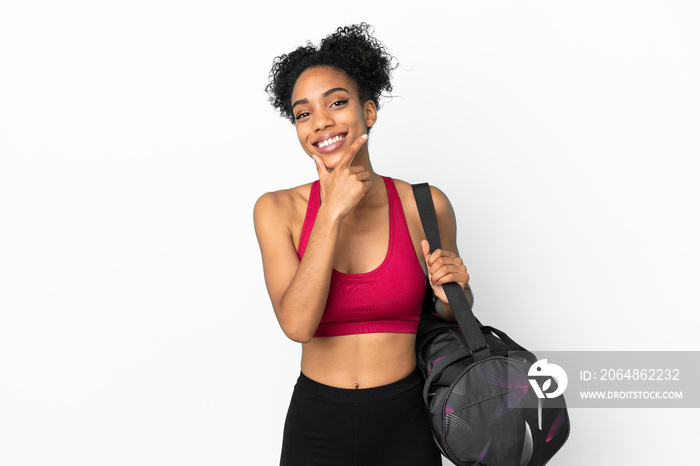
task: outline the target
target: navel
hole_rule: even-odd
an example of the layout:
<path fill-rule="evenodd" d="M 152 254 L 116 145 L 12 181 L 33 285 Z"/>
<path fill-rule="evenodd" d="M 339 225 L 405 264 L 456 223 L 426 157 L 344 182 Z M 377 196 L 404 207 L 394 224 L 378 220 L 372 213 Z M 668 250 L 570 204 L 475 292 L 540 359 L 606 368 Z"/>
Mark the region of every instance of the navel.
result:
<path fill-rule="evenodd" d="M 355 389 L 359 389 L 360 387 L 359 383 L 356 381 L 354 384 Z"/>

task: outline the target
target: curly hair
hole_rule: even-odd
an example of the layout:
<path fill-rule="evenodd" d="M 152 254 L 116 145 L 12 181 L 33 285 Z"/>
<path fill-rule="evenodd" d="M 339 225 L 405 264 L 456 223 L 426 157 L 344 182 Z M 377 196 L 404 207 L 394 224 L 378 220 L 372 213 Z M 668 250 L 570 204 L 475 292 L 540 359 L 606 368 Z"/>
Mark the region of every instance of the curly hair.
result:
<path fill-rule="evenodd" d="M 373 27 L 364 23 L 338 28 L 336 32 L 324 38 L 316 48 L 309 42 L 290 53 L 275 57 L 269 76 L 269 82 L 265 89 L 271 103 L 279 112 L 281 116 L 288 119 L 294 124 L 295 120 L 291 105 L 291 94 L 297 79 L 308 68 L 319 66 L 326 66 L 341 70 L 356 84 L 362 102 L 372 100 L 379 109 L 379 101 L 383 91 L 390 93 L 393 88 L 391 84 L 391 73 L 399 64 L 382 43 L 372 36 Z"/>

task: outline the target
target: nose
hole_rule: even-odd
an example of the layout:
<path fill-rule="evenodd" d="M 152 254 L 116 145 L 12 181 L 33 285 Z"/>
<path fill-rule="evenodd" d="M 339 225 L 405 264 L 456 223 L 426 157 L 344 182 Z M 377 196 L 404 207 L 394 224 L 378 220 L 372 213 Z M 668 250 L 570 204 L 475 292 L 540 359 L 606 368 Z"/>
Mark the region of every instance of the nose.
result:
<path fill-rule="evenodd" d="M 334 121 L 331 116 L 327 111 L 322 110 L 315 113 L 314 127 L 316 131 L 322 131 L 331 126 L 334 125 Z"/>

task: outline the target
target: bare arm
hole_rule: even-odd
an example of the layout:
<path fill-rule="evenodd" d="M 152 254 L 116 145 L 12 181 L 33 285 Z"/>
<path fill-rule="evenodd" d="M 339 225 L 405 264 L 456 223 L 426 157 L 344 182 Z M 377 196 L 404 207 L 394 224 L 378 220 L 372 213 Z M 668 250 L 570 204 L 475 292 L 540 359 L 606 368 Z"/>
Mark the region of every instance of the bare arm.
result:
<path fill-rule="evenodd" d="M 339 228 L 332 218 L 320 211 L 315 222 L 303 260 L 299 261 L 293 242 L 291 229 L 280 220 L 290 215 L 285 206 L 292 203 L 281 198 L 281 193 L 267 193 L 260 198 L 256 204 L 254 214 L 256 232 L 262 256 L 266 286 L 277 318 L 284 333 L 292 340 L 302 342 L 309 340 L 320 320 L 325 305 L 329 287 L 333 256 Z"/>
<path fill-rule="evenodd" d="M 442 248 L 435 251 L 431 254 L 429 250 L 429 245 L 427 241 L 422 242 L 423 252 L 428 270 L 428 276 L 437 299 L 436 310 L 442 319 L 454 321 L 455 317 L 444 292 L 441 284 L 452 282 L 458 282 L 464 290 L 468 302 L 473 306 L 473 296 L 468 283 L 469 277 L 465 265 L 460 257 L 456 242 L 456 220 L 454 211 L 447 196 L 438 189 L 431 185 L 431 193 L 435 207 Z"/>
<path fill-rule="evenodd" d="M 367 140 L 360 138 L 349 148 L 338 167 L 329 173 L 321 159 L 315 158 L 320 177 L 323 201 L 315 220 L 303 258 L 299 261 L 294 245 L 290 225 L 284 220 L 290 217 L 290 204 L 280 193 L 269 193 L 262 196 L 256 204 L 254 212 L 255 227 L 261 251 L 266 284 L 276 316 L 284 333 L 291 339 L 302 343 L 310 341 L 322 317 L 328 295 L 335 251 L 342 221 L 371 187 L 369 173 L 363 167 L 350 165 L 358 149 Z"/>

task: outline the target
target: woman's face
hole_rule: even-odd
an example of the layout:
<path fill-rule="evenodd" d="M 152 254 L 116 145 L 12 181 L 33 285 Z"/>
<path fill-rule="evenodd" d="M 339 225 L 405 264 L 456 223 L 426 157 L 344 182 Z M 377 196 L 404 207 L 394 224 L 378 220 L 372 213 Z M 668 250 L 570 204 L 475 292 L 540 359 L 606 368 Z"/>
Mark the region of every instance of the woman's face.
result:
<path fill-rule="evenodd" d="M 376 107 L 373 101 L 361 102 L 357 86 L 344 72 L 328 67 L 314 67 L 306 70 L 299 76 L 292 92 L 292 107 L 297 134 L 302 147 L 307 154 L 320 156 L 327 168 L 332 169 L 337 163 L 348 147 L 371 127 L 376 122 Z M 366 145 L 362 145 L 361 151 L 366 151 Z"/>

